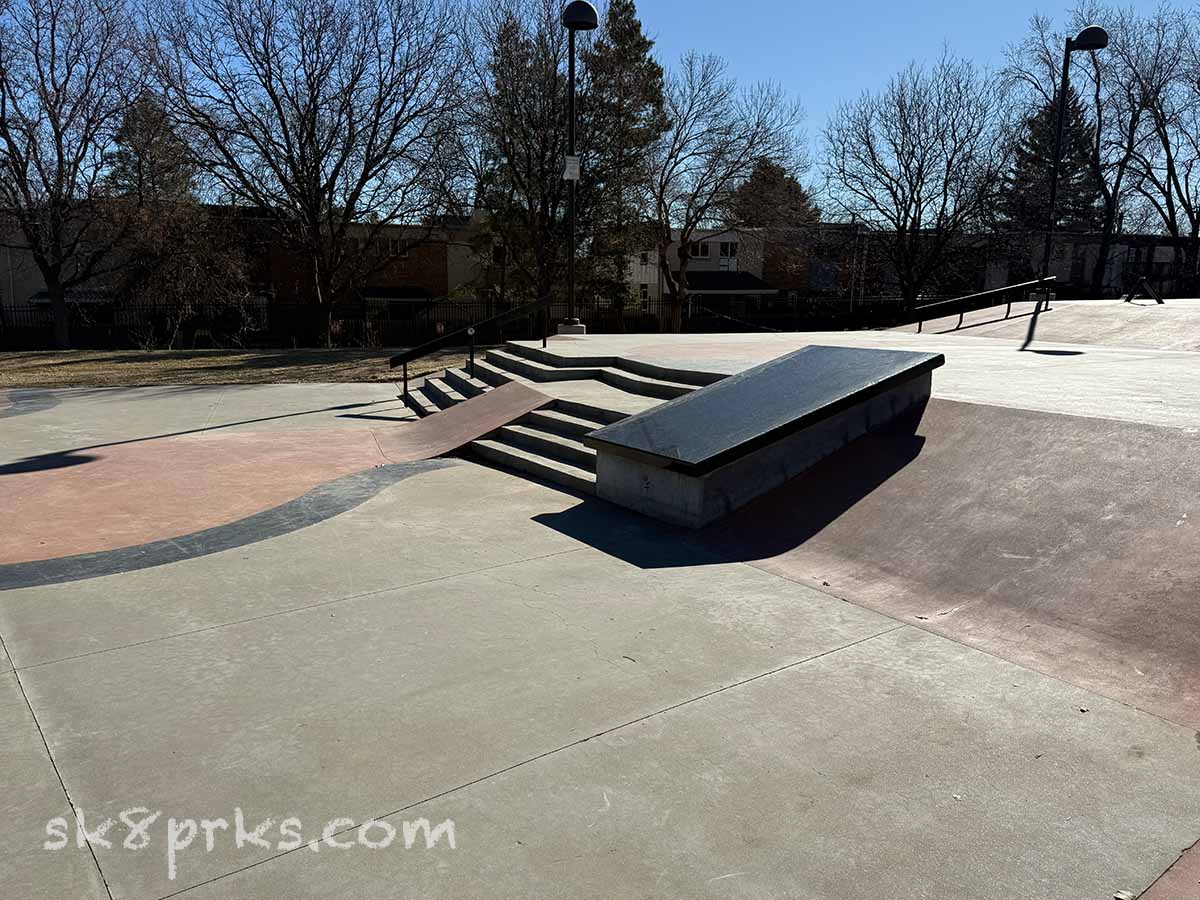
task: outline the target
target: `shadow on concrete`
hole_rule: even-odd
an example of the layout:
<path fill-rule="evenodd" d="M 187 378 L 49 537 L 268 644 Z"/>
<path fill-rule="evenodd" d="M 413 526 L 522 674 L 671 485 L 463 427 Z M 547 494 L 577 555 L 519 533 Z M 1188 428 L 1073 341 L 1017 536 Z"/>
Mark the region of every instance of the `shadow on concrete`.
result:
<path fill-rule="evenodd" d="M 95 455 L 78 454 L 75 450 L 61 453 L 53 453 L 24 459 L 11 463 L 0 465 L 0 476 L 66 468 L 91 462 L 99 458 Z"/>
<path fill-rule="evenodd" d="M 1028 351 L 1039 355 L 1056 356 L 1073 356 L 1084 355 L 1086 351 L 1070 350 L 1046 350 L 1036 349 L 1034 350 Z"/>
<path fill-rule="evenodd" d="M 774 557 L 802 545 L 919 456 L 926 438 L 913 432 L 920 419 L 920 413 L 890 429 L 863 436 L 803 474 L 698 532 L 667 525 L 592 497 L 566 511 L 535 516 L 533 520 L 594 548 L 642 568 L 661 568 L 750 561 Z"/>
<path fill-rule="evenodd" d="M 81 456 L 76 459 L 75 455 L 86 451 L 216 431 L 244 425 L 262 423 L 327 412 L 357 409 L 387 403 L 395 403 L 396 399 L 388 399 L 346 404 L 231 422 L 178 431 L 92 445 L 28 457 L 0 468 L 0 475 L 43 470 L 90 462 L 100 458 L 96 456 Z M 55 464 L 56 461 L 69 457 L 77 461 Z M 396 419 L 398 424 L 412 419 Z M 349 417 L 342 414 L 339 418 Z"/>

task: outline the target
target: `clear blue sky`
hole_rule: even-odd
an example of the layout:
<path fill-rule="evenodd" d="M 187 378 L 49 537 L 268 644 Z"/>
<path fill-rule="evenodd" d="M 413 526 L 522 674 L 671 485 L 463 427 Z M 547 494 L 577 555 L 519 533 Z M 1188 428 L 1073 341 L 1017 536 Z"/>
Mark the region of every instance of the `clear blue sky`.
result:
<path fill-rule="evenodd" d="M 947 42 L 958 55 L 986 64 L 1001 65 L 1004 46 L 1023 37 L 1032 14 L 1049 15 L 1057 24 L 1065 21 L 1070 4 L 1059 0 L 917 0 L 913 3 L 893 0 L 638 0 L 638 9 L 645 31 L 656 40 L 656 55 L 667 66 L 688 48 L 726 57 L 738 78 L 753 81 L 772 78 L 800 97 L 807 111 L 805 127 L 811 141 L 817 139 L 829 114 L 841 100 L 856 97 L 865 89 L 875 89 L 911 60 L 934 60 Z M 1153 0 L 1133 0 L 1147 5 Z"/>

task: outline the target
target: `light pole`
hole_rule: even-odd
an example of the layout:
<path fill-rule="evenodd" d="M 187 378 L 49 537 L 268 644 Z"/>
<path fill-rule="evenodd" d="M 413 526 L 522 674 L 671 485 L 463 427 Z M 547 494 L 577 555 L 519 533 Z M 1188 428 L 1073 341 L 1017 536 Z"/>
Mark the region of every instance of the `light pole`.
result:
<path fill-rule="evenodd" d="M 569 53 L 568 148 L 564 177 L 568 182 L 568 304 L 566 328 L 560 328 L 560 332 L 581 332 L 582 328 L 576 315 L 575 296 L 575 262 L 576 246 L 575 223 L 576 188 L 580 173 L 575 141 L 576 124 L 575 107 L 575 31 L 594 29 L 598 27 L 598 17 L 595 7 L 586 0 L 573 0 L 563 8 L 561 20 L 569 35 Z"/>
<path fill-rule="evenodd" d="M 1076 51 L 1096 51 L 1107 47 L 1109 39 L 1108 33 L 1101 27 L 1092 25 L 1085 28 L 1074 38 L 1066 38 L 1061 77 L 1058 94 L 1057 124 L 1049 192 L 1045 243 L 1041 272 L 1041 278 L 1048 278 L 1055 220 L 1055 210 L 1069 83 L 1069 73 L 1071 54 Z"/>

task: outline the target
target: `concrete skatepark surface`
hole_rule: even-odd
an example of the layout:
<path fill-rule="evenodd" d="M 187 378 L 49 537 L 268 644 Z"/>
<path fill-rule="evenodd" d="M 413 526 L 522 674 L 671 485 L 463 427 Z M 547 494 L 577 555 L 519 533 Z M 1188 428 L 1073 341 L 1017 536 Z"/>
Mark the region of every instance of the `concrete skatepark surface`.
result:
<path fill-rule="evenodd" d="M 139 508 L 111 516 L 105 466 L 131 484 L 140 476 L 132 447 L 151 446 L 140 466 L 185 470 L 199 496 L 212 484 L 239 485 L 236 459 L 263 474 L 207 503 L 229 527 L 338 482 L 380 436 L 368 467 L 404 470 L 337 514 L 203 555 L 78 580 L 0 589 L 0 853 L 5 897 L 36 898 L 756 897 L 1107 898 L 1123 891 L 1157 900 L 1197 896 L 1200 825 L 1200 566 L 1193 503 L 1200 490 L 1200 357 L 1186 351 L 1034 343 L 1079 354 L 1018 353 L 1014 339 L 876 333 L 832 335 L 610 336 L 551 340 L 555 353 L 618 353 L 702 371 L 736 371 L 809 343 L 925 349 L 947 355 L 915 436 L 867 436 L 810 473 L 697 535 L 467 460 L 392 462 L 379 449 L 416 424 L 388 385 L 16 392 L 0 402 L 0 506 L 42 490 L 80 497 L 77 530 L 53 529 L 28 502 L 9 566 L 39 564 L 34 539 L 103 548 Z M 367 820 L 455 822 L 455 845 L 280 849 L 278 822 L 299 819 L 306 843 L 331 822 L 344 838 Z M 44 851 L 47 821 L 81 809 L 90 827 L 133 806 L 161 812 L 142 851 L 97 841 Z M 166 819 L 233 818 L 236 807 L 253 826 L 274 819 L 268 847 L 199 834 L 167 870 Z M 603 386 L 566 381 L 547 390 L 586 392 Z M 85 456 L 60 468 L 36 463 Z"/>
<path fill-rule="evenodd" d="M 1143 298 L 1128 303 L 1118 300 L 1056 300 L 1050 311 L 1039 315 L 1034 336 L 1042 341 L 1119 347 L 1129 349 L 1200 350 L 1200 299 L 1172 299 L 1160 305 L 1149 299 Z M 996 338 L 1023 341 L 1028 331 L 1034 303 L 1015 302 L 1009 312 L 1003 305 L 965 314 L 961 327 L 957 315 L 939 318 L 921 324 L 923 333 L 951 333 L 963 336 Z M 916 326 L 908 325 L 895 330 L 909 333 L 916 332 Z M 1009 319 L 1004 318 L 1006 312 L 1012 313 Z"/>

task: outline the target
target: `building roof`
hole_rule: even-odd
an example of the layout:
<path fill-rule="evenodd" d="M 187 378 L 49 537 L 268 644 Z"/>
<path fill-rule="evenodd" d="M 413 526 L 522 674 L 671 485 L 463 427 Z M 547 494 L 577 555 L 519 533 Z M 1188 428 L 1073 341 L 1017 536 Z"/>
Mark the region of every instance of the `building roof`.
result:
<path fill-rule="evenodd" d="M 688 291 L 706 294 L 773 294 L 777 292 L 761 279 L 748 272 L 740 271 L 687 271 L 686 276 Z"/>

